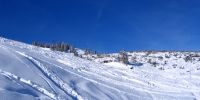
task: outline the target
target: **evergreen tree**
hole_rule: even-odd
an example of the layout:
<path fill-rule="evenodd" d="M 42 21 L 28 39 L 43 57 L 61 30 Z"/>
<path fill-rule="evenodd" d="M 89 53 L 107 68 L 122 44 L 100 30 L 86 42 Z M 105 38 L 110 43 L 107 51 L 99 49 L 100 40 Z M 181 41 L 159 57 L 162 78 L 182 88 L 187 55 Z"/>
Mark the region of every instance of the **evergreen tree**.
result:
<path fill-rule="evenodd" d="M 118 57 L 118 60 L 123 63 L 126 64 L 130 63 L 129 62 L 128 59 L 128 55 L 125 51 L 121 51 Z"/>

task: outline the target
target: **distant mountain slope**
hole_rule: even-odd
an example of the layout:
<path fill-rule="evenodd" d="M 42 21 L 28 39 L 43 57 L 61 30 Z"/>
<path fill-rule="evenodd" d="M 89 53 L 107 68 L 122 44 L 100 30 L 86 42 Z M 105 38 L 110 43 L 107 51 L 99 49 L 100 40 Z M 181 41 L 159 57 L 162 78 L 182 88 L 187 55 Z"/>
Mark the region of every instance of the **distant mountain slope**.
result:
<path fill-rule="evenodd" d="M 45 100 L 170 100 L 174 99 L 181 100 L 192 100 L 200 98 L 200 57 L 200 53 L 192 52 L 128 52 L 128 59 L 130 63 L 126 65 L 117 60 L 119 53 L 102 55 L 85 55 L 83 50 L 78 49 L 82 57 L 76 57 L 71 53 L 67 53 L 55 51 L 46 48 L 42 48 L 11 40 L 3 38 L 0 38 L 0 97 L 4 100 L 36 100 L 40 99 Z"/>

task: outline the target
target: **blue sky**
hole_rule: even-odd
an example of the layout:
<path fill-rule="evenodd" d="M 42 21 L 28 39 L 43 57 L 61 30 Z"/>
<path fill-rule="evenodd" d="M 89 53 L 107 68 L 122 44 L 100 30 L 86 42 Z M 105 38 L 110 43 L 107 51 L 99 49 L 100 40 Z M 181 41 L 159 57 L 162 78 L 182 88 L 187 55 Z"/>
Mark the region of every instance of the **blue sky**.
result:
<path fill-rule="evenodd" d="M 0 0 L 0 35 L 9 38 L 29 43 L 33 41 L 51 42 L 64 41 L 80 48 L 88 48 L 102 52 L 116 52 L 123 49 L 126 50 L 199 50 L 200 48 L 199 42 L 200 36 L 200 0 Z"/>

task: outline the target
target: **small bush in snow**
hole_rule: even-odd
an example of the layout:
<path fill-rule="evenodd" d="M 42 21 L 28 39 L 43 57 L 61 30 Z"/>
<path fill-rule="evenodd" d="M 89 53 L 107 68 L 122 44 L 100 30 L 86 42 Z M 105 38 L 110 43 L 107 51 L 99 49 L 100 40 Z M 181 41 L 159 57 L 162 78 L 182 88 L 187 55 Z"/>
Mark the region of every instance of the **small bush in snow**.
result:
<path fill-rule="evenodd" d="M 168 64 L 167 63 L 167 61 L 164 61 L 164 65 Z"/>
<path fill-rule="evenodd" d="M 156 62 L 152 62 L 151 64 L 155 67 L 158 65 L 160 65 Z"/>
<path fill-rule="evenodd" d="M 161 56 L 158 57 L 159 60 L 163 60 L 163 57 Z"/>
<path fill-rule="evenodd" d="M 170 56 L 165 54 L 165 58 L 170 58 Z"/>
<path fill-rule="evenodd" d="M 182 66 L 178 68 L 183 69 L 184 69 L 184 66 Z"/>
<path fill-rule="evenodd" d="M 131 62 L 134 63 L 138 62 L 137 61 L 137 58 L 135 56 L 131 58 Z"/>
<path fill-rule="evenodd" d="M 160 64 L 155 61 L 152 61 L 150 58 L 147 62 L 151 64 L 155 67 L 158 65 Z"/>
<path fill-rule="evenodd" d="M 151 64 L 152 62 L 152 60 L 150 59 L 146 62 Z"/>
<path fill-rule="evenodd" d="M 178 65 L 176 64 L 171 65 L 174 67 L 175 67 Z"/>
<path fill-rule="evenodd" d="M 193 58 L 189 55 L 190 56 L 187 56 L 184 58 L 185 62 L 191 61 L 192 59 Z"/>
<path fill-rule="evenodd" d="M 163 70 L 164 70 L 164 67 L 161 67 L 158 69 Z"/>

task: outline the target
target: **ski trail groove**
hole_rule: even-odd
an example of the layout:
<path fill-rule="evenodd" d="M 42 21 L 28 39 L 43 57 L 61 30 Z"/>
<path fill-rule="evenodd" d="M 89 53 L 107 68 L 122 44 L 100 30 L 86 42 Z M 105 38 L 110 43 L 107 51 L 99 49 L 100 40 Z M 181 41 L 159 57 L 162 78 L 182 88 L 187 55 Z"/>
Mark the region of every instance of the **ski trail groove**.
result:
<path fill-rule="evenodd" d="M 130 93 L 123 91 L 120 90 L 113 86 L 110 86 L 99 82 L 93 79 L 91 79 L 86 77 L 84 77 L 89 75 L 82 73 L 82 75 L 80 75 L 74 72 L 70 71 L 67 70 L 67 69 L 60 67 L 60 66 L 47 61 L 45 61 L 41 59 L 38 59 L 44 62 L 48 63 L 55 66 L 56 67 L 68 72 L 76 75 L 87 80 L 91 82 L 94 82 L 95 83 L 106 87 L 117 91 L 121 93 L 134 96 L 140 98 L 140 96 Z M 147 97 L 143 97 L 143 99 L 153 100 L 151 99 L 153 98 Z M 82 76 L 83 74 L 84 76 Z"/>
<path fill-rule="evenodd" d="M 44 88 L 43 88 L 35 83 L 29 80 L 27 80 L 18 76 L 15 75 L 9 72 L 4 71 L 0 69 L 0 74 L 8 78 L 14 80 L 12 79 L 19 81 L 17 82 L 21 82 L 29 86 L 43 94 L 51 98 L 52 99 L 57 100 L 57 99 L 56 95 L 50 92 Z"/>
<path fill-rule="evenodd" d="M 73 97 L 75 99 L 80 100 L 84 100 L 82 96 L 81 96 L 67 84 L 61 79 L 46 67 L 41 63 L 32 57 L 29 56 L 25 54 L 18 51 L 16 51 L 17 53 L 25 57 L 31 61 L 40 68 L 42 72 L 48 76 L 54 83 L 56 83 L 57 86 L 62 90 Z"/>
<path fill-rule="evenodd" d="M 28 65 L 18 57 L 12 52 L 11 53 L 16 59 L 22 63 L 27 67 L 31 69 L 31 71 L 32 71 L 37 74 L 43 79 L 44 79 L 44 80 L 49 86 L 54 93 L 55 94 L 57 94 L 55 90 L 51 85 L 46 78 L 39 73 L 35 71 L 30 67 L 28 66 L 30 65 Z M 7 48 L 4 49 L 9 50 Z"/>

